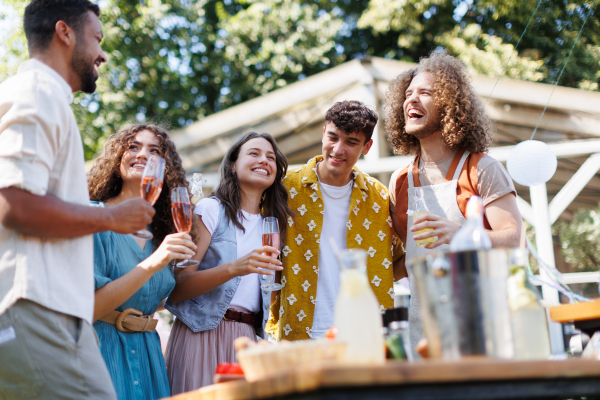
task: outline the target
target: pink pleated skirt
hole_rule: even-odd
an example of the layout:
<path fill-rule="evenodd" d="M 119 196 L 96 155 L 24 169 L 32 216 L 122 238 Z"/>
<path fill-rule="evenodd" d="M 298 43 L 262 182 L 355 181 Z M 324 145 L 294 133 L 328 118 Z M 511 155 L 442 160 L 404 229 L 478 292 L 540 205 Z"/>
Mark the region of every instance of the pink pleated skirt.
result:
<path fill-rule="evenodd" d="M 177 318 L 173 325 L 167 347 L 166 358 L 167 373 L 172 395 L 188 392 L 212 384 L 217 364 L 224 362 L 237 362 L 235 349 L 232 344 L 237 337 L 247 336 L 256 342 L 256 336 L 253 326 L 243 323 L 222 320 L 217 327 L 211 330 L 195 333 Z"/>

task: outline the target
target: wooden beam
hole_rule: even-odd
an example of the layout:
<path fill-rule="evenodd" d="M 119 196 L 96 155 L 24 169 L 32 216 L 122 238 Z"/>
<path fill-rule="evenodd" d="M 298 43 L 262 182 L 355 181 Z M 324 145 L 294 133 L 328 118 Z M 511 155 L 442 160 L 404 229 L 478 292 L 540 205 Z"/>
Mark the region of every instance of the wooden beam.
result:
<path fill-rule="evenodd" d="M 600 152 L 600 139 L 590 139 L 586 140 L 582 140 L 562 142 L 558 142 L 549 144 L 550 147 L 559 159 L 563 158 L 578 157 L 584 155 L 588 155 L 592 153 Z M 375 173 L 392 172 L 409 164 L 414 157 L 410 156 L 394 156 L 390 157 L 384 157 L 372 162 L 367 162 L 363 160 L 359 160 L 357 166 L 363 171 L 370 174 Z M 501 147 L 495 147 L 490 149 L 488 154 L 492 157 L 501 162 L 506 162 L 507 159 L 514 146 L 503 146 Z"/>
<path fill-rule="evenodd" d="M 523 219 L 527 221 L 530 225 L 535 226 L 535 217 L 534 212 L 532 207 L 529 203 L 519 196 L 516 197 L 516 198 L 519 211 Z"/>
<path fill-rule="evenodd" d="M 593 115 L 577 113 L 570 113 L 558 112 L 551 110 L 547 110 L 542 119 L 539 126 L 542 128 L 556 131 L 567 132 L 596 136 L 600 136 L 600 117 Z M 491 119 L 495 121 L 530 127 L 535 127 L 539 120 L 542 110 L 537 108 L 513 106 L 507 108 L 502 104 L 489 102 L 486 108 L 486 112 Z"/>
<path fill-rule="evenodd" d="M 546 183 L 530 186 L 530 190 L 532 205 L 534 211 L 535 225 L 536 245 L 538 254 L 542 261 L 551 268 L 556 267 L 550 222 L 548 208 L 548 198 L 546 188 Z M 564 346 L 562 328 L 560 324 L 548 321 L 548 325 L 552 354 L 560 354 L 564 353 Z M 552 304 L 559 304 L 559 296 L 557 290 L 546 285 L 542 285 L 542 292 L 544 300 Z M 541 277 L 546 281 L 553 281 L 546 271 L 547 270 L 540 268 Z"/>
<path fill-rule="evenodd" d="M 372 83 L 373 79 L 371 75 L 361 64 L 359 60 L 354 60 L 267 94 L 261 96 L 207 117 L 200 121 L 178 131 L 174 136 L 178 148 L 190 147 L 247 126 L 255 125 L 259 122 L 306 102 L 310 102 L 317 98 L 343 89 L 358 83 L 362 85 Z"/>
<path fill-rule="evenodd" d="M 305 165 L 308 160 L 317 155 L 321 154 L 321 143 L 316 143 L 311 146 L 303 148 L 303 149 L 293 153 L 293 155 L 289 156 L 288 159 L 291 165 L 287 168 L 290 170 L 295 167 L 296 169 L 301 166 Z"/>
<path fill-rule="evenodd" d="M 600 168 L 600 153 L 595 153 L 590 156 L 574 175 L 563 187 L 553 199 L 549 206 L 549 212 L 550 224 L 553 224 L 563 212 L 579 194 L 581 191 L 596 174 Z"/>
<path fill-rule="evenodd" d="M 357 83 L 329 95 L 319 99 L 320 103 L 312 104 L 309 108 L 291 109 L 275 118 L 263 121 L 236 131 L 232 134 L 223 134 L 202 143 L 180 147 L 179 141 L 175 141 L 182 156 L 184 168 L 191 170 L 196 169 L 222 159 L 228 149 L 245 133 L 250 131 L 265 132 L 269 133 L 276 139 L 287 134 L 293 133 L 297 129 L 301 132 L 305 127 L 324 122 L 325 112 L 337 101 L 352 99 L 362 101 L 369 105 L 374 98 L 363 83 Z"/>
<path fill-rule="evenodd" d="M 534 128 L 510 124 L 508 123 L 495 121 L 496 132 L 493 138 L 497 141 L 499 140 L 498 136 L 504 136 L 510 139 L 511 144 L 517 144 L 525 140 L 529 140 Z M 546 142 L 555 142 L 572 140 L 576 140 L 581 138 L 575 138 L 564 132 L 556 131 L 545 129 L 539 129 L 539 127 L 535 137 L 538 140 Z"/>
<path fill-rule="evenodd" d="M 322 135 L 323 135 L 322 127 L 320 124 L 315 128 L 304 131 L 300 133 L 294 134 L 277 142 L 280 149 L 284 154 L 289 155 L 303 151 L 306 149 L 313 149 L 316 145 L 321 143 Z"/>
<path fill-rule="evenodd" d="M 518 80 L 504 77 L 496 84 L 498 78 L 473 73 L 473 85 L 477 94 L 485 100 L 492 93 L 492 99 L 499 102 L 529 105 L 543 108 L 550 97 L 549 109 L 587 112 L 597 115 L 600 109 L 600 93 L 596 92 L 557 86 L 551 99 L 550 95 L 553 89 L 553 85 Z M 368 62 L 363 61 L 363 65 L 376 79 L 389 82 L 403 72 L 418 66 L 416 64 L 374 57 Z"/>
<path fill-rule="evenodd" d="M 597 270 L 592 272 L 584 272 L 568 273 L 562 274 L 563 279 L 566 284 L 589 283 L 597 283 L 600 278 L 600 274 Z"/>

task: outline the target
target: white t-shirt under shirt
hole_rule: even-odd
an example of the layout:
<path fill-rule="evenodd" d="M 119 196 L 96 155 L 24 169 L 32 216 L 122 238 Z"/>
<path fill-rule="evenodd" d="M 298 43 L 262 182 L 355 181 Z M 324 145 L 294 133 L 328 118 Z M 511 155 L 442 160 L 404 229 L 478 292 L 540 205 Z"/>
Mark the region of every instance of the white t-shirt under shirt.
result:
<path fill-rule="evenodd" d="M 319 183 L 324 204 L 324 213 L 322 229 L 320 239 L 319 254 L 317 294 L 312 331 L 312 338 L 317 338 L 323 336 L 327 330 L 334 324 L 334 310 L 340 283 L 340 272 L 338 262 L 333 252 L 329 237 L 333 238 L 339 249 L 346 249 L 347 224 L 352 191 L 353 179 L 347 185 L 339 187 Z M 348 193 L 340 199 L 335 199 L 327 195 L 327 193 L 336 198 Z"/>
<path fill-rule="evenodd" d="M 259 312 L 261 308 L 260 279 L 259 274 L 252 273 L 241 277 L 241 280 L 229 306 L 237 310 L 252 313 Z M 261 214 L 256 215 L 250 214 L 242 210 L 243 216 L 242 222 L 245 232 L 236 227 L 237 257 L 238 259 L 246 255 L 256 249 L 262 246 L 262 230 L 263 218 Z M 204 224 L 211 235 L 212 235 L 218 224 L 219 208 L 220 203 L 217 199 L 211 198 L 204 198 L 197 202 L 194 210 L 195 214 L 200 215 Z"/>

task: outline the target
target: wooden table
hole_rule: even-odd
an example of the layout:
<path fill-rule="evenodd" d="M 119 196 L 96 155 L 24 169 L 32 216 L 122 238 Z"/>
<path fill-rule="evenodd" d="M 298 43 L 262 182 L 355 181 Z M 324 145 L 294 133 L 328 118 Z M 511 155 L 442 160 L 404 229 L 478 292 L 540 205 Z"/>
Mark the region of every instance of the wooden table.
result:
<path fill-rule="evenodd" d="M 209 386 L 196 391 L 174 396 L 171 400 L 221 400 L 272 399 L 322 400 L 355 399 L 400 399 L 404 400 L 453 399 L 460 400 L 483 399 L 564 399 L 586 396 L 588 400 L 600 398 L 600 361 L 576 359 L 557 361 L 502 361 L 483 358 L 474 358 L 457 362 L 425 361 L 412 364 L 391 361 L 379 367 L 355 367 L 331 365 L 304 371 L 284 374 L 256 382 L 236 381 Z"/>

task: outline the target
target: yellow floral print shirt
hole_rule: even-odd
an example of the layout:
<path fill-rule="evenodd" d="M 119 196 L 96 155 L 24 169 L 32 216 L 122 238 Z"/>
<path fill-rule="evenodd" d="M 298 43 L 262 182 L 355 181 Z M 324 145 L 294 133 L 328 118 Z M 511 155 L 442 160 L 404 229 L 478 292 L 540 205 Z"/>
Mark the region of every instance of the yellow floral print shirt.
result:
<path fill-rule="evenodd" d="M 317 291 L 319 250 L 324 211 L 324 205 L 316 174 L 316 164 L 322 160 L 322 155 L 312 159 L 303 167 L 287 173 L 283 181 L 289 193 L 289 206 L 296 213 L 295 217 L 289 217 L 285 243 L 282 252 L 283 268 L 281 282 L 283 286 L 272 305 L 266 331 L 276 339 L 297 340 L 311 338 Z M 368 278 L 382 310 L 393 307 L 394 292 L 393 285 L 393 268 L 392 263 L 404 254 L 400 240 L 395 236 L 389 211 L 389 197 L 387 188 L 378 181 L 354 167 L 355 182 L 351 197 L 346 243 L 348 248 L 361 248 L 368 252 L 367 270 Z"/>

